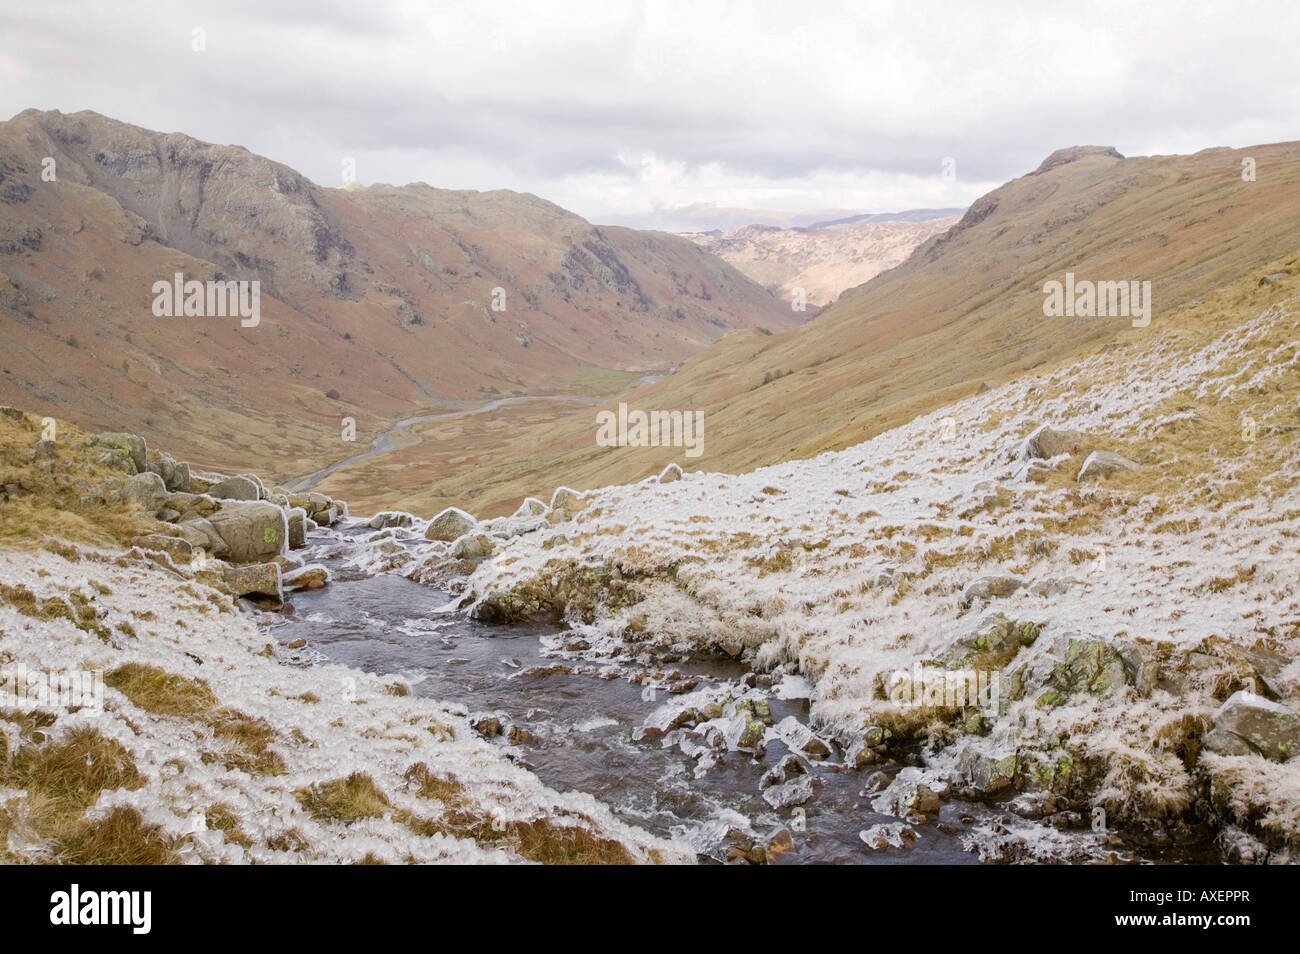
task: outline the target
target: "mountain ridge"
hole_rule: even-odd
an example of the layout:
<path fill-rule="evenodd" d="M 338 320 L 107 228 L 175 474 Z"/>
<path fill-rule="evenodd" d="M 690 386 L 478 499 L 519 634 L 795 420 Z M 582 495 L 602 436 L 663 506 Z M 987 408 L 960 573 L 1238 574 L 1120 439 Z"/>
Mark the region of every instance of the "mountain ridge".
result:
<path fill-rule="evenodd" d="M 769 336 L 750 330 L 736 330 L 682 364 L 676 373 L 620 397 L 631 406 L 705 411 L 704 457 L 689 466 L 734 472 L 850 446 L 930 410 L 1044 363 L 1125 345 L 1143 332 L 1126 319 L 1100 316 L 1050 320 L 1043 315 L 1043 284 L 1070 271 L 1090 280 L 1151 279 L 1155 304 L 1152 332 L 1215 288 L 1254 273 L 1300 246 L 1300 142 L 1203 151 L 1190 156 L 1116 158 L 1094 151 L 1038 174 L 1015 178 L 977 200 L 953 228 L 919 246 L 905 262 L 846 292 L 805 326 Z M 526 440 L 500 450 L 500 465 L 493 473 L 470 467 L 423 484 L 410 500 L 443 503 L 499 500 L 503 510 L 541 484 L 570 480 L 579 488 L 655 475 L 673 456 L 673 448 L 597 448 L 592 441 L 593 426 L 583 413 L 554 424 L 544 445 Z M 1244 158 L 1256 160 L 1258 181 L 1242 180 Z M 359 488 L 342 473 L 334 475 L 354 498 Z"/>
<path fill-rule="evenodd" d="M 306 473 L 335 458 L 341 419 L 352 418 L 362 436 L 418 409 L 454 409 L 498 396 L 538 393 L 611 394 L 644 374 L 674 365 L 733 326 L 791 327 L 802 318 L 727 264 L 677 237 L 595 225 L 539 197 L 505 191 L 445 191 L 426 185 L 323 188 L 284 165 L 237 146 L 217 146 L 177 133 L 156 133 L 92 113 L 25 110 L 0 127 L 0 398 L 11 400 L 89 425 L 127 426 L 198 460 L 227 459 L 226 435 L 245 433 L 240 467 Z M 245 331 L 214 318 L 163 324 L 148 311 L 153 283 L 178 273 L 195 280 L 260 282 L 262 327 Z M 41 177 L 50 159 L 55 179 Z"/>

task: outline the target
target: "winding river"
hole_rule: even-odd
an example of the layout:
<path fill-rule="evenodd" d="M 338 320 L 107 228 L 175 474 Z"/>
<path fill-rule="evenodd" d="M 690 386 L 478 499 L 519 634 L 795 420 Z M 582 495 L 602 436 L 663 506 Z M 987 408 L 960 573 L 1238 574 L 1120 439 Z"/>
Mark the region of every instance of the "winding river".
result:
<path fill-rule="evenodd" d="M 585 397 L 566 395 L 528 395 L 522 396 L 497 398 L 475 407 L 460 410 L 417 415 L 401 420 L 375 438 L 370 449 L 346 458 L 314 472 L 282 482 L 282 486 L 295 493 L 302 493 L 314 489 L 320 481 L 333 472 L 357 462 L 406 446 L 407 442 L 393 443 L 394 437 L 404 434 L 416 425 L 432 421 L 458 418 L 487 413 L 509 405 L 539 402 L 566 402 L 578 404 L 594 404 L 606 401 L 609 397 Z"/>

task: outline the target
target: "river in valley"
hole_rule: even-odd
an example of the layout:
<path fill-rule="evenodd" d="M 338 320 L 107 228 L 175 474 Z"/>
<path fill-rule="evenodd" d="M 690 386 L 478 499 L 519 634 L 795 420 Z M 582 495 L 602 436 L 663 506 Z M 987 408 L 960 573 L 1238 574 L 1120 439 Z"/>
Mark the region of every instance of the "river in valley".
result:
<path fill-rule="evenodd" d="M 555 402 L 585 404 L 598 403 L 606 398 L 561 395 L 520 396 L 498 398 L 470 408 L 417 415 L 403 419 L 379 434 L 372 442 L 371 448 L 348 457 L 309 474 L 289 479 L 283 482 L 282 486 L 295 493 L 304 493 L 315 488 L 323 478 L 340 469 L 363 460 L 406 446 L 410 441 L 403 439 L 409 430 L 417 425 L 435 421 L 466 417 L 490 412 L 506 406 L 539 402 Z"/>

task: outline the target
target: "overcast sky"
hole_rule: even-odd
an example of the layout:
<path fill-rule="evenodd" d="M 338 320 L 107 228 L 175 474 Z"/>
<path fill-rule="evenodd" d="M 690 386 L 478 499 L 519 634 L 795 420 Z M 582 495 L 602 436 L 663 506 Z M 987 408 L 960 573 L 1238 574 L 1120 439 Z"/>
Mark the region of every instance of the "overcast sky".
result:
<path fill-rule="evenodd" d="M 240 145 L 290 165 L 322 185 L 340 185 L 343 157 L 354 157 L 358 181 L 531 191 L 599 223 L 664 224 L 670 210 L 698 203 L 789 211 L 837 208 L 871 212 L 960 205 L 1037 165 L 1053 149 L 1080 143 L 1112 145 L 1128 156 L 1300 139 L 1300 2 L 1075 2 L 1058 11 L 1041 2 L 734 2 L 435 0 L 248 0 L 88 3 L 4 0 L 0 10 L 0 112 L 5 119 L 26 108 L 92 110 L 142 126 Z M 944 157 L 952 157 L 955 179 L 942 176 Z M 196 28 L 204 31 L 205 51 L 194 51 Z"/>

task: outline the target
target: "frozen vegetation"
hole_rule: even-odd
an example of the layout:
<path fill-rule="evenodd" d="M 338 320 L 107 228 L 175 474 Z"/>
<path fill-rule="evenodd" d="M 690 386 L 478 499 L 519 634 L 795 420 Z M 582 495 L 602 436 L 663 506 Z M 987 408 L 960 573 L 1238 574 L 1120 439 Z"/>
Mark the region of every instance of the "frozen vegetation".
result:
<path fill-rule="evenodd" d="M 1017 816 L 1050 824 L 988 833 L 979 848 L 993 859 L 1089 853 L 1088 838 L 1065 843 L 1056 828 L 1080 828 L 1099 847 L 1118 829 L 1158 846 L 1201 829 L 1216 832 L 1227 857 L 1286 860 L 1300 837 L 1300 725 L 1295 708 L 1300 681 L 1300 522 L 1296 323 L 1289 308 L 1275 305 L 1252 321 L 1197 343 L 1176 331 L 992 389 L 847 450 L 736 475 L 696 472 L 565 497 L 568 512 L 534 533 L 502 520 L 478 528 L 495 534 L 460 603 L 485 620 L 561 616 L 623 646 L 673 645 L 743 655 L 758 669 L 794 668 L 812 682 L 814 723 L 852 759 L 867 765 L 885 747 L 916 744 L 929 788 L 970 798 L 1010 797 Z M 919 666 L 987 670 L 999 678 L 998 709 L 895 704 L 888 691 L 889 674 Z M 447 561 L 439 553 L 406 570 L 420 578 L 447 572 Z M 893 845 L 901 836 L 890 830 L 863 838 Z"/>
<path fill-rule="evenodd" d="M 442 611 L 498 621 L 566 621 L 574 638 L 552 640 L 553 655 L 641 662 L 617 673 L 647 685 L 670 686 L 663 654 L 698 649 L 744 659 L 758 675 L 724 694 L 677 684 L 634 737 L 680 748 L 703 770 L 730 750 L 759 754 L 774 740 L 791 752 L 763 776 L 764 800 L 781 812 L 809 798 L 808 760 L 836 759 L 861 775 L 873 808 L 899 820 L 863 828 L 864 851 L 906 851 L 944 802 L 963 799 L 1006 806 L 1000 821 L 981 820 L 965 837 L 986 860 L 1101 860 L 1116 846 L 1214 842 L 1228 860 L 1289 861 L 1300 839 L 1300 555 L 1297 323 L 1287 302 L 1232 327 L 1160 332 L 987 390 L 846 450 L 733 475 L 667 468 L 640 483 L 526 499 L 512 516 L 482 521 L 454 507 L 428 520 L 396 510 L 354 519 L 340 502 L 268 489 L 256 479 L 193 472 L 116 434 L 86 438 L 95 466 L 61 494 L 82 492 L 76 521 L 50 525 L 35 503 L 11 510 L 0 562 L 0 663 L 104 672 L 103 712 L 0 708 L 0 850 L 13 860 L 364 861 L 691 861 L 691 849 L 624 824 L 590 795 L 552 792 L 471 726 L 471 712 L 410 695 L 407 685 L 287 652 L 258 625 L 286 588 L 330 586 L 329 573 L 291 553 L 316 524 L 367 528 L 361 543 L 323 544 L 305 555 L 448 587 L 455 599 Z M 6 410 L 7 463 L 28 475 L 5 485 L 18 502 L 53 493 L 38 483 L 68 467 L 66 445 L 21 445 L 35 421 Z M 898 698 L 898 674 L 982 673 L 996 688 L 991 704 Z M 64 542 L 51 526 L 84 535 L 87 512 L 114 514 L 110 537 L 128 542 Z M 769 718 L 768 698 L 810 697 L 812 726 Z M 888 756 L 912 763 L 892 778 L 872 779 L 872 764 Z M 15 514 L 35 523 L 13 532 Z"/>

